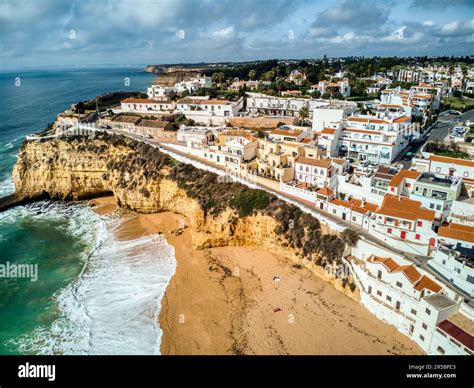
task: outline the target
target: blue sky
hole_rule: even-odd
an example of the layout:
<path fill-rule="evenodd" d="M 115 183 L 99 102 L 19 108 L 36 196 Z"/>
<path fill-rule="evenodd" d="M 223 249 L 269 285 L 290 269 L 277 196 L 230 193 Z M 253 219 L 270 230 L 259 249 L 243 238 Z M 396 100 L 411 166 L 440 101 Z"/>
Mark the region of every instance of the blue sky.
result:
<path fill-rule="evenodd" d="M 55 0 L 0 0 L 0 69 L 18 69 L 26 67 L 51 66 L 146 64 L 233 61 L 275 58 L 318 58 L 323 56 L 376 55 L 474 55 L 474 0 L 408 0 L 404 1 L 346 0 L 326 1 L 304 0 Z"/>

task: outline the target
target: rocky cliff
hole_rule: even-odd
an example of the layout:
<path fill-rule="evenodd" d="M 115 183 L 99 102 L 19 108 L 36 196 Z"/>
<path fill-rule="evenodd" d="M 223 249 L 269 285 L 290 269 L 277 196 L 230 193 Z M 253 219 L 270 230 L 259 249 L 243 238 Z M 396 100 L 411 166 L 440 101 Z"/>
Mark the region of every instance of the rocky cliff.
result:
<path fill-rule="evenodd" d="M 336 284 L 338 288 L 342 289 L 340 280 L 335 281 L 322 270 L 325 264 L 339 261 L 345 249 L 344 241 L 334 234 L 324 233 L 317 219 L 263 191 L 250 189 L 239 183 L 220 182 L 216 174 L 203 171 L 176 161 L 152 147 L 125 137 L 100 134 L 94 138 L 70 137 L 25 142 L 13 171 L 17 201 L 30 201 L 39 198 L 48 198 L 68 200 L 79 200 L 112 193 L 120 206 L 142 213 L 165 211 L 177 212 L 187 217 L 191 225 L 193 245 L 198 248 L 233 245 L 257 246 L 285 256 L 299 264 L 307 266 L 319 275 Z M 345 291 L 351 294 L 346 286 Z"/>

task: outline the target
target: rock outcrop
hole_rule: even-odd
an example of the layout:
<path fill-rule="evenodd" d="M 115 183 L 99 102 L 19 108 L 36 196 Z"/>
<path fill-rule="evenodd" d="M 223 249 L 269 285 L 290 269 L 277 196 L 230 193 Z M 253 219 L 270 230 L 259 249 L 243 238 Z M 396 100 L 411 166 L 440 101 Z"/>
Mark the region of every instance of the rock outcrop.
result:
<path fill-rule="evenodd" d="M 66 200 L 80 200 L 113 193 L 119 206 L 142 213 L 151 213 L 163 211 L 172 211 L 184 215 L 190 222 L 193 245 L 198 248 L 234 245 L 260 247 L 289 258 L 298 264 L 307 266 L 320 276 L 330 281 L 350 296 L 355 295 L 337 279 L 333 279 L 322 270 L 325 263 L 338 261 L 346 248 L 341 239 L 333 234 L 322 233 L 319 222 L 295 207 L 267 194 L 270 203 L 248 210 L 239 208 L 234 199 L 251 190 L 238 183 L 215 183 L 216 175 L 179 163 L 150 146 L 125 137 L 103 134 L 92 138 L 78 137 L 47 139 L 36 141 L 26 141 L 19 154 L 19 158 L 13 170 L 13 177 L 16 189 L 15 197 L 22 202 L 46 198 Z"/>

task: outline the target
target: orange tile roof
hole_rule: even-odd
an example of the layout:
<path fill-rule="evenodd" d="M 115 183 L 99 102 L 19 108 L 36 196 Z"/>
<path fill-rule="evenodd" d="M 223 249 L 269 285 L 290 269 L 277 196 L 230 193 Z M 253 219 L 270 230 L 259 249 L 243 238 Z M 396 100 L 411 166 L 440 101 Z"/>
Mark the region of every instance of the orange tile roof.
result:
<path fill-rule="evenodd" d="M 430 157 L 430 161 L 435 161 L 439 162 L 448 163 L 466 166 L 473 167 L 474 167 L 474 161 L 470 160 L 469 160 L 447 157 L 435 155 L 431 155 Z"/>
<path fill-rule="evenodd" d="M 474 243 L 474 227 L 472 227 L 465 225 L 451 223 L 447 226 L 441 226 L 438 231 L 438 236 L 443 237 Z"/>
<path fill-rule="evenodd" d="M 388 124 L 388 122 L 384 120 L 372 118 L 371 119 L 367 118 L 355 117 L 350 117 L 346 120 L 350 121 L 367 123 L 384 124 Z"/>
<path fill-rule="evenodd" d="M 384 265 L 390 273 L 402 272 L 413 285 L 414 289 L 420 292 L 424 290 L 424 289 L 428 289 L 433 292 L 437 293 L 441 291 L 442 287 L 430 278 L 422 274 L 418 271 L 414 265 L 398 265 L 392 258 L 380 257 L 376 256 L 372 254 L 366 261 L 370 262 Z"/>
<path fill-rule="evenodd" d="M 389 271 L 390 272 L 398 268 L 399 267 L 397 263 L 391 258 L 387 257 L 383 257 L 375 256 L 373 253 L 368 259 L 367 261 L 369 262 L 383 264 Z"/>
<path fill-rule="evenodd" d="M 320 132 L 323 134 L 334 134 L 336 130 L 337 129 L 331 128 L 325 128 Z"/>
<path fill-rule="evenodd" d="M 328 169 L 331 165 L 332 161 L 329 159 L 315 159 L 303 157 L 298 157 L 295 161 L 295 163 L 297 163 L 314 166 L 323 168 Z"/>
<path fill-rule="evenodd" d="M 416 220 L 420 219 L 423 220 L 434 221 L 435 217 L 435 211 L 426 209 L 421 206 L 421 202 L 404 197 L 387 194 L 384 197 L 382 204 L 376 211 L 377 213 L 398 218 L 412 220 Z"/>
<path fill-rule="evenodd" d="M 417 179 L 421 173 L 417 171 L 405 170 L 401 170 L 392 178 L 389 184 L 389 186 L 398 187 L 401 182 L 406 178 L 411 179 Z"/>
<path fill-rule="evenodd" d="M 280 129 L 276 129 L 272 131 L 271 130 L 270 134 L 279 135 L 284 135 L 292 137 L 296 137 L 301 134 L 301 132 L 295 131 L 286 130 Z"/>
<path fill-rule="evenodd" d="M 396 268 L 398 269 L 393 270 L 393 272 L 402 272 L 409 280 L 412 284 L 416 283 L 421 277 L 422 276 L 413 265 L 403 265 Z"/>
<path fill-rule="evenodd" d="M 420 292 L 424 290 L 422 289 L 428 289 L 434 293 L 438 293 L 442 288 L 440 285 L 435 282 L 430 278 L 424 275 L 423 275 L 419 281 L 415 286 L 414 289 Z"/>
<path fill-rule="evenodd" d="M 335 205 L 344 207 L 351 210 L 351 211 L 362 214 L 366 214 L 370 212 L 370 211 L 374 211 L 377 207 L 376 205 L 366 203 L 363 206 L 360 200 L 352 199 L 349 201 L 343 201 L 339 199 L 332 199 L 331 203 Z"/>
<path fill-rule="evenodd" d="M 334 194 L 334 192 L 330 189 L 328 187 L 324 187 L 320 189 L 317 192 L 317 194 L 320 194 L 325 196 L 329 196 Z"/>
<path fill-rule="evenodd" d="M 399 117 L 395 119 L 394 118 L 394 122 L 400 123 L 398 122 L 404 122 L 411 121 L 411 117 L 407 116 L 403 116 Z"/>

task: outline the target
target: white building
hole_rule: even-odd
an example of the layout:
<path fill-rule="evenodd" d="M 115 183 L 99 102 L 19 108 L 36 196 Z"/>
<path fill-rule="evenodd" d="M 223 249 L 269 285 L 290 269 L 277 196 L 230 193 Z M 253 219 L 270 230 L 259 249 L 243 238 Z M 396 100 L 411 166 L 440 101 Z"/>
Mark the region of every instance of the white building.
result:
<path fill-rule="evenodd" d="M 351 88 L 347 79 L 339 81 L 331 82 L 324 80 L 321 81 L 317 84 L 312 85 L 310 91 L 313 92 L 317 90 L 322 95 L 326 93 L 331 93 L 332 94 L 338 92 L 344 97 L 349 97 L 351 93 Z"/>
<path fill-rule="evenodd" d="M 298 157 L 295 161 L 295 178 L 298 183 L 302 183 L 308 186 L 325 187 L 333 188 L 337 180 L 336 166 L 335 168 L 331 159 L 316 159 L 304 157 Z"/>
<path fill-rule="evenodd" d="M 121 101 L 121 108 L 122 112 L 128 112 L 148 114 L 169 114 L 173 112 L 176 106 L 174 102 L 169 100 L 162 100 L 142 99 L 128 98 Z"/>
<path fill-rule="evenodd" d="M 177 141 L 185 144 L 187 148 L 200 149 L 205 149 L 214 144 L 216 140 L 215 134 L 210 128 L 204 127 L 193 127 L 181 126 L 177 132 Z"/>
<path fill-rule="evenodd" d="M 413 265 L 401 258 L 382 257 L 374 254 L 362 253 L 371 249 L 359 248 L 356 256 L 348 257 L 356 283 L 360 289 L 361 303 L 378 318 L 392 325 L 399 331 L 415 341 L 426 354 L 471 354 L 474 350 L 474 343 L 472 334 L 467 333 L 451 321 L 459 320 L 460 303 L 447 296 L 441 285 L 428 276 L 422 273 Z M 452 330 L 447 329 L 447 325 L 451 328 L 456 326 L 457 332 L 462 331 L 464 336 L 459 336 Z M 469 320 L 465 315 L 463 320 Z"/>
<path fill-rule="evenodd" d="M 201 88 L 212 88 L 212 78 L 203 76 L 193 77 L 186 81 L 182 81 L 175 84 L 174 90 L 179 93 L 186 91 L 191 93 Z"/>
<path fill-rule="evenodd" d="M 442 243 L 438 239 L 438 245 L 436 248 L 435 253 L 432 259 L 428 261 L 428 265 L 432 268 L 444 278 L 455 286 L 463 291 L 471 297 L 474 297 L 474 265 L 473 256 L 469 257 L 454 249 L 455 245 Z"/>
<path fill-rule="evenodd" d="M 320 100 L 300 98 L 291 98 L 272 96 L 256 93 L 248 93 L 246 111 L 253 115 L 260 115 L 292 117 L 298 117 L 300 110 L 304 107 L 308 109 L 310 116 L 311 116 L 315 108 L 322 106 L 328 105 L 331 103 L 326 100 Z"/>
<path fill-rule="evenodd" d="M 233 102 L 227 100 L 215 99 L 210 99 L 207 97 L 187 97 L 182 99 L 178 100 L 177 104 L 176 111 L 185 115 L 187 118 L 192 119 L 198 123 L 202 123 L 206 125 L 220 125 L 225 123 L 228 118 L 236 116 L 243 105 L 243 98 L 241 98 L 237 101 Z"/>
<path fill-rule="evenodd" d="M 386 113 L 374 116 L 366 115 L 360 115 L 348 117 L 345 121 L 340 138 L 338 139 L 339 149 L 339 154 L 355 160 L 367 160 L 374 163 L 381 164 L 390 164 L 410 142 L 415 136 L 415 128 L 411 122 L 411 118 L 407 116 L 398 116 Z"/>
<path fill-rule="evenodd" d="M 168 99 L 167 94 L 175 89 L 172 87 L 168 87 L 154 84 L 147 88 L 147 92 L 148 98 L 153 100 L 157 100 Z"/>

